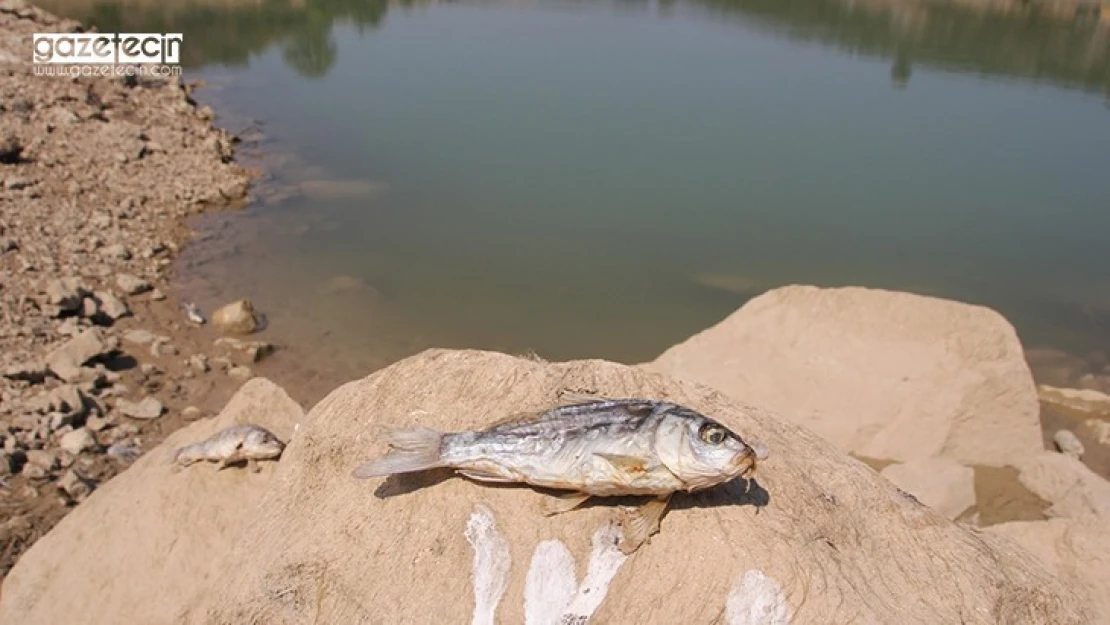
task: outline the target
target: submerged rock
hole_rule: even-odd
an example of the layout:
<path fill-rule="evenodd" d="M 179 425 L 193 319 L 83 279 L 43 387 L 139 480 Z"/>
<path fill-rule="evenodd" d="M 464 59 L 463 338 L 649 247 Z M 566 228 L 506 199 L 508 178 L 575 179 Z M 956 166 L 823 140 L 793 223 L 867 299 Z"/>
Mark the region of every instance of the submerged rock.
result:
<path fill-rule="evenodd" d="M 1059 430 L 1054 434 L 1053 441 L 1057 448 L 1060 452 L 1078 459 L 1082 457 L 1085 451 L 1082 443 L 1074 433 L 1068 430 Z"/>
<path fill-rule="evenodd" d="M 1004 466 L 1042 451 L 1038 400 L 1016 331 L 1002 316 L 986 308 L 911 294 L 859 288 L 824 289 L 794 286 L 772 290 L 748 302 L 724 321 L 667 350 L 646 368 L 711 386 L 742 402 L 768 407 L 827 438 L 843 450 L 864 456 L 905 462 L 942 455 L 965 465 Z"/>
<path fill-rule="evenodd" d="M 1110 395 L 1091 389 L 1060 388 L 1041 384 L 1038 388 L 1039 397 L 1041 401 L 1085 414 L 1110 414 Z"/>
<path fill-rule="evenodd" d="M 975 505 L 974 470 L 947 458 L 929 458 L 902 464 L 893 464 L 883 469 L 881 474 L 903 490 L 907 491 L 924 504 L 929 506 L 949 519 L 955 519 L 970 508 Z"/>
<path fill-rule="evenodd" d="M 249 299 L 242 299 L 223 306 L 213 313 L 211 319 L 212 323 L 222 332 L 230 334 L 250 334 L 259 329 L 260 325 L 253 305 Z"/>

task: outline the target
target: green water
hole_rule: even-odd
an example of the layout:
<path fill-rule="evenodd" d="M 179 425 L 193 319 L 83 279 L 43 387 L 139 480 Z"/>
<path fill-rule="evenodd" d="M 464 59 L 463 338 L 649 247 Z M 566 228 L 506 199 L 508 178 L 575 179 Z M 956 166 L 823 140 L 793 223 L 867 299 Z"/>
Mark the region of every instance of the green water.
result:
<path fill-rule="evenodd" d="M 243 149 L 274 173 L 247 212 L 209 217 L 196 224 L 208 236 L 185 253 L 177 270 L 182 288 L 205 307 L 247 295 L 270 316 L 269 334 L 313 353 L 304 358 L 326 374 L 355 375 L 430 346 L 491 348 L 558 359 L 591 357 L 638 362 L 724 317 L 754 294 L 782 284 L 859 285 L 903 289 L 991 305 L 1011 318 L 1028 346 L 1050 345 L 1081 353 L 1110 346 L 1110 37 L 1087 24 L 1054 23 L 1027 16 L 991 16 L 944 7 L 895 11 L 822 0 L 740 0 L 477 2 L 390 5 L 349 0 L 233 6 L 81 4 L 59 0 L 51 8 L 114 30 L 182 31 L 189 76 L 209 83 L 199 94 L 232 128 L 261 127 Z M 277 201 L 281 185 L 322 180 L 359 181 L 370 188 L 341 196 L 313 193 Z M 321 286 L 336 273 L 360 277 L 371 289 L 336 294 Z"/>

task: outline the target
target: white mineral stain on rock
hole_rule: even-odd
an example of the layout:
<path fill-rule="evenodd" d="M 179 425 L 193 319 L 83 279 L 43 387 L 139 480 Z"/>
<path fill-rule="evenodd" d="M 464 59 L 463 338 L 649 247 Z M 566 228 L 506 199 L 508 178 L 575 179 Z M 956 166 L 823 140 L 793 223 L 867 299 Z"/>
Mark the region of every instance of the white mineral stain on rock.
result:
<path fill-rule="evenodd" d="M 726 621 L 728 625 L 785 625 L 789 623 L 789 605 L 782 588 L 778 582 L 756 569 L 752 569 L 745 572 L 733 587 L 726 602 Z"/>
<path fill-rule="evenodd" d="M 567 547 L 558 540 L 545 541 L 536 547 L 525 585 L 525 625 L 585 625 L 604 600 L 611 582 L 620 567 L 627 558 L 616 546 L 621 532 L 614 524 L 608 524 L 595 532 L 586 576 L 580 585 L 576 583 L 575 563 Z"/>
<path fill-rule="evenodd" d="M 491 511 L 487 507 L 479 505 L 471 515 L 464 535 L 474 550 L 474 558 L 472 570 L 475 608 L 471 625 L 494 625 L 497 607 L 507 587 L 511 561 L 508 543 L 498 530 Z"/>
<path fill-rule="evenodd" d="M 564 609 L 569 605 L 577 590 L 576 565 L 572 555 L 564 544 L 557 540 L 550 540 L 539 543 L 534 552 L 525 583 L 524 597 L 524 612 L 526 625 L 558 625 Z"/>

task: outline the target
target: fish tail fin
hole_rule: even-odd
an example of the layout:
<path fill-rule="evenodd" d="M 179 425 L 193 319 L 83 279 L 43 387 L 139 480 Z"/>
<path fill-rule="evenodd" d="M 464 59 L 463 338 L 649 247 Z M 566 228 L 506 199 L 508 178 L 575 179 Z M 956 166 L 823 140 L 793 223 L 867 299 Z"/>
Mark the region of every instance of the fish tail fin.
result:
<path fill-rule="evenodd" d="M 385 455 L 362 464 L 353 472 L 353 476 L 359 479 L 387 476 L 393 474 L 415 472 L 444 466 L 442 463 L 440 449 L 444 433 L 418 426 L 410 428 L 396 429 L 387 433 L 386 440 L 392 449 Z"/>

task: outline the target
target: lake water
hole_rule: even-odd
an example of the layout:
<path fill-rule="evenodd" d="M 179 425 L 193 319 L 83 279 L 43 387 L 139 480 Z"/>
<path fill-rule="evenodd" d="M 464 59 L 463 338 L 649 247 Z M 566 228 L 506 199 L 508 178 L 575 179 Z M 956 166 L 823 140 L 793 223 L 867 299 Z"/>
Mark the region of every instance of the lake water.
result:
<path fill-rule="evenodd" d="M 269 336 L 297 345 L 307 366 L 341 378 L 361 374 L 427 347 L 481 347 L 558 359 L 594 357 L 637 363 L 722 318 L 759 292 L 788 283 L 896 288 L 991 305 L 1013 320 L 1027 346 L 1049 345 L 1079 353 L 1110 349 L 1110 40 L 1091 25 L 1053 23 L 1026 16 L 989 16 L 949 8 L 892 10 L 824 0 L 525 1 L 394 4 L 353 0 L 119 4 L 56 0 L 46 7 L 115 30 L 183 32 L 187 76 L 208 82 L 197 96 L 217 109 L 220 123 L 244 132 L 243 152 L 272 173 L 247 211 L 198 219 L 201 240 L 186 251 L 177 268 L 181 288 L 208 310 L 225 300 L 248 295 L 270 318 Z"/>

